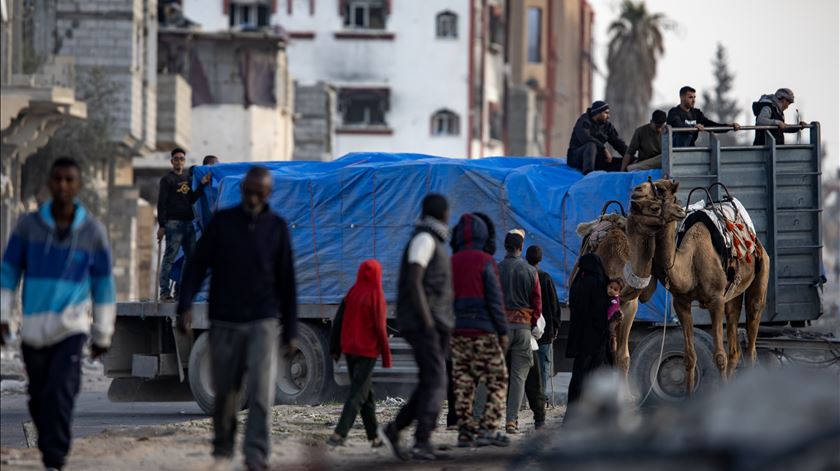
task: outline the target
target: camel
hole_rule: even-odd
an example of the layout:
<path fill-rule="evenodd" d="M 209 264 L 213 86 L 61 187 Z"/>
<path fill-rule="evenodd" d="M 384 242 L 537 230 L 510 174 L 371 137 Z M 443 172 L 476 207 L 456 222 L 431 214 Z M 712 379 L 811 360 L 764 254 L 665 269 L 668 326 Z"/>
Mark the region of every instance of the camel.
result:
<path fill-rule="evenodd" d="M 616 355 L 616 363 L 625 377 L 629 370 L 629 336 L 638 308 L 638 301 L 646 302 L 651 298 L 656 287 L 656 281 L 652 276 L 656 232 L 662 229 L 667 222 L 675 222 L 681 220 L 685 215 L 683 208 L 677 203 L 671 202 L 663 205 L 650 183 L 644 183 L 634 188 L 631 198 L 631 212 L 628 218 L 615 214 L 608 214 L 601 218 L 611 225 L 599 241 L 593 252 L 601 258 L 607 274 L 610 278 L 625 278 L 625 286 L 621 294 L 623 319 L 618 334 L 618 347 Z M 588 243 L 588 238 L 601 220 L 589 223 L 581 223 L 576 230 L 584 239 L 584 244 Z M 589 247 L 582 247 L 581 253 L 589 252 Z M 628 275 L 634 275 L 635 282 L 627 279 Z M 629 274 L 624 268 L 629 267 Z"/>
<path fill-rule="evenodd" d="M 686 233 L 679 248 L 676 247 L 677 221 L 668 221 L 655 235 L 653 274 L 673 295 L 673 305 L 683 330 L 685 343 L 686 393 L 692 394 L 695 384 L 696 353 L 694 349 L 691 304 L 695 300 L 710 312 L 714 345 L 714 361 L 724 381 L 730 379 L 736 368 L 740 358 L 740 352 L 737 330 L 742 304 L 746 309 L 748 343 L 746 355 L 751 365 L 755 365 L 756 357 L 755 345 L 762 313 L 765 308 L 771 259 L 757 239 L 755 255 L 750 262 L 740 261 L 737 265 L 731 285 L 713 245 L 709 231 L 704 224 L 695 224 Z M 678 204 L 676 193 L 680 183 L 674 180 L 658 180 L 654 185 L 663 205 Z M 724 314 L 726 319 L 728 351 L 728 357 L 725 351 L 723 341 L 723 328 Z"/>

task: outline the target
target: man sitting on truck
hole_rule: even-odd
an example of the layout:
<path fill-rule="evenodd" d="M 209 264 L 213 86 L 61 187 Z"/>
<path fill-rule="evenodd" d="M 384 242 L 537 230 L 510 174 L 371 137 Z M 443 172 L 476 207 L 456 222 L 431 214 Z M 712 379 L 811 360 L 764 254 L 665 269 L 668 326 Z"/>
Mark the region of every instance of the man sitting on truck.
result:
<path fill-rule="evenodd" d="M 282 320 L 282 337 L 287 355 L 296 351 L 297 321 L 297 303 L 294 267 L 290 236 L 286 221 L 271 210 L 267 202 L 272 190 L 272 176 L 265 167 L 255 166 L 249 169 L 241 183 L 242 205 L 216 212 L 198 243 L 195 255 L 186 265 L 177 311 L 179 329 L 190 332 L 192 320 L 191 303 L 208 270 L 212 268 L 209 296 L 209 347 L 215 394 L 213 418 L 214 428 L 213 455 L 223 467 L 233 456 L 240 394 L 244 374 L 247 369 L 248 415 L 243 452 L 248 470 L 267 470 L 270 453 L 270 413 L 274 400 L 279 328 L 278 317 Z"/>
<path fill-rule="evenodd" d="M 660 109 L 653 112 L 650 122 L 639 127 L 635 131 L 631 139 L 630 145 L 623 159 L 621 166 L 621 171 L 634 170 L 645 170 L 661 168 L 662 164 L 661 155 L 661 148 L 662 136 L 666 120 L 666 113 Z"/>
<path fill-rule="evenodd" d="M 605 145 L 609 144 L 623 156 L 627 149 L 626 143 L 622 140 L 614 126 L 609 122 L 610 112 L 609 106 L 605 101 L 594 101 L 588 110 L 578 118 L 573 130 L 567 153 L 567 164 L 572 167 L 581 170 L 584 176 L 594 170 L 618 171 L 621 166 L 621 157 L 615 157 Z"/>

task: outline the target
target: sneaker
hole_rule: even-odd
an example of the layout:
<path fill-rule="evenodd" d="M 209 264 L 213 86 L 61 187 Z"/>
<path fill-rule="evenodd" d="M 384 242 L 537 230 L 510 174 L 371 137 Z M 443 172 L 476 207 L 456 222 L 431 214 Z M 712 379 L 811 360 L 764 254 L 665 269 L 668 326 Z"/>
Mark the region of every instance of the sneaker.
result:
<path fill-rule="evenodd" d="M 540 422 L 535 422 L 534 426 L 535 428 L 535 430 L 539 430 L 545 426 L 545 422 L 543 421 L 538 421 Z"/>
<path fill-rule="evenodd" d="M 327 446 L 336 447 L 345 446 L 346 438 L 339 435 L 334 432 L 326 441 Z"/>
<path fill-rule="evenodd" d="M 210 466 L 209 471 L 231 471 L 233 468 L 233 461 L 231 457 L 215 457 L 212 465 Z"/>
<path fill-rule="evenodd" d="M 513 422 L 508 422 L 506 425 L 506 433 L 509 434 L 518 434 L 519 432 L 516 422 L 511 421 Z"/>
<path fill-rule="evenodd" d="M 473 434 L 467 431 L 462 431 L 458 433 L 457 442 L 457 447 L 462 448 L 471 448 L 476 446 L 475 438 Z"/>
<path fill-rule="evenodd" d="M 411 459 L 419 461 L 429 461 L 446 460 L 450 456 L 436 452 L 436 447 L 428 442 L 424 443 L 415 443 L 415 445 L 411 451 Z"/>
<path fill-rule="evenodd" d="M 510 438 L 506 435 L 501 432 L 484 432 L 478 436 L 476 442 L 479 447 L 490 446 L 506 447 L 510 445 Z"/>
<path fill-rule="evenodd" d="M 393 424 L 389 424 L 381 427 L 377 431 L 378 438 L 382 441 L 383 445 L 397 457 L 400 461 L 407 461 L 410 459 L 410 455 L 400 448 L 399 441 L 399 432 L 394 429 Z"/>
<path fill-rule="evenodd" d="M 372 449 L 380 448 L 384 446 L 384 442 L 379 438 L 377 437 L 370 440 L 370 445 Z"/>

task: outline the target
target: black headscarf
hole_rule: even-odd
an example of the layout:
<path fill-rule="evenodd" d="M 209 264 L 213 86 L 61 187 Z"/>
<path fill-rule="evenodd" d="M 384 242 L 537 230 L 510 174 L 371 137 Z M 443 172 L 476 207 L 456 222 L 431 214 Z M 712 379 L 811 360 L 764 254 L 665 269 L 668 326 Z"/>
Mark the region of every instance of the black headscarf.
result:
<path fill-rule="evenodd" d="M 580 258 L 578 264 L 578 271 L 571 285 L 569 293 L 570 321 L 570 329 L 566 352 L 566 356 L 570 358 L 592 354 L 597 351 L 602 351 L 609 336 L 607 314 L 609 303 L 607 292 L 608 279 L 600 257 L 593 253 L 587 253 Z"/>

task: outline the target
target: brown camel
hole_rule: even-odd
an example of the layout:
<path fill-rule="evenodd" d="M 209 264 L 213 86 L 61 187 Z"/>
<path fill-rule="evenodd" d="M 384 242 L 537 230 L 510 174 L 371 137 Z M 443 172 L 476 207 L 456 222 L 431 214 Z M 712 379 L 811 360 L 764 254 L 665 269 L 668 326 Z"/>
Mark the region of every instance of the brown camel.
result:
<path fill-rule="evenodd" d="M 653 190 L 651 184 L 645 183 L 636 187 L 631 196 L 631 213 L 627 218 L 612 213 L 603 217 L 610 225 L 593 250 L 589 247 L 583 246 L 580 253 L 592 251 L 601 258 L 607 274 L 610 278 L 621 278 L 625 280 L 625 287 L 621 294 L 623 319 L 618 334 L 618 347 L 616 355 L 616 363 L 625 376 L 629 369 L 629 336 L 638 308 L 638 301 L 647 302 L 655 291 L 656 281 L 652 277 L 652 268 L 655 245 L 655 234 L 668 222 L 681 220 L 685 215 L 682 207 L 678 204 L 668 203 L 663 205 L 661 199 Z M 598 221 L 578 225 L 577 230 L 587 244 L 593 230 L 598 230 Z M 629 272 L 624 268 L 629 266 Z"/>
<path fill-rule="evenodd" d="M 756 239 L 756 254 L 749 263 L 741 259 L 737 264 L 734 278 L 730 285 L 719 257 L 712 244 L 711 235 L 704 224 L 695 224 L 684 235 L 680 247 L 676 247 L 677 221 L 669 221 L 656 233 L 653 266 L 654 276 L 673 294 L 673 305 L 683 330 L 685 342 L 685 364 L 687 375 L 687 391 L 690 395 L 695 385 L 696 354 L 694 349 L 691 304 L 695 300 L 710 312 L 713 329 L 714 349 L 714 360 L 724 380 L 729 379 L 737 366 L 740 355 L 737 328 L 742 306 L 746 309 L 748 342 L 746 354 L 751 364 L 755 364 L 756 356 L 755 344 L 762 313 L 765 306 L 769 276 L 770 258 L 760 243 Z M 676 194 L 679 184 L 676 180 L 660 180 L 654 184 L 663 204 L 678 204 Z M 725 352 L 723 341 L 723 329 L 724 313 L 727 327 L 728 357 Z"/>

